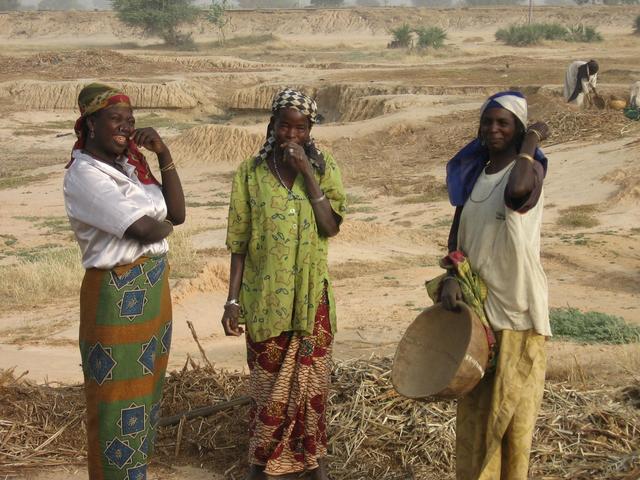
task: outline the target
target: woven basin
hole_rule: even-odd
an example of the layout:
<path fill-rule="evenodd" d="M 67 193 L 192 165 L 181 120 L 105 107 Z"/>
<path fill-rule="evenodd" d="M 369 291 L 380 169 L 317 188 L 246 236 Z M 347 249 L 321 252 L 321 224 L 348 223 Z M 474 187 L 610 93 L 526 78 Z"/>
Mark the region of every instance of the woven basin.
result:
<path fill-rule="evenodd" d="M 462 303 L 459 311 L 454 312 L 444 309 L 439 303 L 422 312 L 407 329 L 397 347 L 392 370 L 392 382 L 397 392 L 406 397 L 414 399 L 421 399 L 430 397 L 441 398 L 458 398 L 471 391 L 483 376 L 488 362 L 489 349 L 485 330 L 480 320 L 470 308 Z"/>

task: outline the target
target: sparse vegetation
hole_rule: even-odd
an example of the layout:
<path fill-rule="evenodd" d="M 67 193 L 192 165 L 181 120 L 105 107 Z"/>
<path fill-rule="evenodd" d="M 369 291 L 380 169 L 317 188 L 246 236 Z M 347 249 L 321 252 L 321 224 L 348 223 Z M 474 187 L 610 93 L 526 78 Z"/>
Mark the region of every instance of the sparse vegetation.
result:
<path fill-rule="evenodd" d="M 622 318 L 599 312 L 583 312 L 574 308 L 557 308 L 550 311 L 551 330 L 556 338 L 563 338 L 590 343 L 600 343 L 619 344 L 640 342 L 640 327 L 627 324 Z"/>
<path fill-rule="evenodd" d="M 422 27 L 414 30 L 418 37 L 417 42 L 417 46 L 424 48 L 440 48 L 444 45 L 444 41 L 447 37 L 446 31 L 440 27 L 434 26 L 432 27 Z"/>
<path fill-rule="evenodd" d="M 391 29 L 392 41 L 388 44 L 388 48 L 413 48 L 415 43 L 420 48 L 440 48 L 444 45 L 444 41 L 447 37 L 446 31 L 440 27 L 435 26 L 412 27 L 406 23 L 398 27 Z"/>
<path fill-rule="evenodd" d="M 198 254 L 192 242 L 192 236 L 194 232 L 181 229 L 176 229 L 168 239 L 169 243 L 169 262 L 171 266 L 171 276 L 174 278 L 191 278 L 196 276 L 202 265 Z"/>
<path fill-rule="evenodd" d="M 637 15 L 634 21 L 634 32 L 636 35 L 640 35 L 640 15 Z"/>
<path fill-rule="evenodd" d="M 595 27 L 580 24 L 575 26 L 568 29 L 569 33 L 563 40 L 574 42 L 578 42 L 589 43 L 602 41 L 603 39 L 602 35 L 598 32 Z"/>
<path fill-rule="evenodd" d="M 43 174 L 38 174 L 36 175 L 26 175 L 8 176 L 4 177 L 0 176 L 0 189 L 9 189 L 22 187 L 49 179 L 49 175 Z"/>
<path fill-rule="evenodd" d="M 552 41 L 555 40 L 575 42 L 593 42 L 602 40 L 602 36 L 594 27 L 581 24 L 570 27 L 565 26 L 558 23 L 539 23 L 528 25 L 512 25 L 507 28 L 499 29 L 495 35 L 496 39 L 512 46 L 524 46 L 538 44 L 544 40 Z"/>
<path fill-rule="evenodd" d="M 392 41 L 389 46 L 392 48 L 407 48 L 413 46 L 413 30 L 410 25 L 406 23 L 398 27 L 391 29 L 391 33 L 393 37 Z"/>
<path fill-rule="evenodd" d="M 599 224 L 599 221 L 594 216 L 598 210 L 597 205 L 591 204 L 587 205 L 580 205 L 567 208 L 560 210 L 560 215 L 557 220 L 558 225 L 571 228 L 591 228 Z"/>
<path fill-rule="evenodd" d="M 218 34 L 220 44 L 224 46 L 226 39 L 225 31 L 231 19 L 225 14 L 228 8 L 228 4 L 227 0 L 212 0 L 207 13 L 207 20 L 215 27 Z"/>
<path fill-rule="evenodd" d="M 51 300 L 73 296 L 78 294 L 83 273 L 79 250 L 76 246 L 58 249 L 41 248 L 29 256 L 23 256 L 17 264 L 0 267 L 0 296 L 3 308 L 17 308 L 42 304 Z"/>
<path fill-rule="evenodd" d="M 190 33 L 181 33 L 178 28 L 195 20 L 199 11 L 193 4 L 193 0 L 173 0 L 169 2 L 162 0 L 113 0 L 112 5 L 120 20 L 127 25 L 142 28 L 146 36 L 161 37 L 168 46 L 187 48 L 193 48 L 193 41 Z"/>

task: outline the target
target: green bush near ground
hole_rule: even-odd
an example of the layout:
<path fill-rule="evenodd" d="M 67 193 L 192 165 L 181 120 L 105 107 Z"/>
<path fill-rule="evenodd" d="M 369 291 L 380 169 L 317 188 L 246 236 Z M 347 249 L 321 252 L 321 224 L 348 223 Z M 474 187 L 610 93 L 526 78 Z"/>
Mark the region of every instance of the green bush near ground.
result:
<path fill-rule="evenodd" d="M 603 39 L 602 35 L 598 32 L 595 27 L 580 24 L 573 27 L 569 28 L 569 32 L 565 39 L 566 41 L 575 42 L 589 43 L 602 41 Z"/>
<path fill-rule="evenodd" d="M 640 342 L 640 326 L 630 325 L 619 317 L 599 312 L 583 312 L 577 309 L 568 307 L 569 308 L 554 308 L 550 310 L 550 319 L 552 332 L 555 338 L 575 340 L 581 342 L 594 343 L 621 344 Z"/>
<path fill-rule="evenodd" d="M 447 37 L 446 31 L 439 27 L 435 26 L 433 27 L 423 27 L 415 29 L 415 32 L 418 38 L 417 43 L 418 47 L 426 48 L 430 47 L 435 49 L 443 47 L 445 41 Z"/>
<path fill-rule="evenodd" d="M 635 34 L 640 35 L 640 15 L 637 15 L 634 22 L 634 30 Z"/>
<path fill-rule="evenodd" d="M 580 24 L 572 27 L 568 27 L 558 23 L 538 23 L 529 25 L 512 25 L 507 28 L 499 29 L 495 35 L 497 40 L 512 46 L 525 46 L 538 44 L 545 40 L 551 41 L 555 40 L 575 42 L 592 42 L 601 41 L 602 37 L 595 27 Z"/>
<path fill-rule="evenodd" d="M 600 222 L 595 216 L 598 211 L 598 206 L 594 204 L 587 204 L 585 205 L 579 205 L 566 208 L 559 211 L 560 215 L 557 220 L 558 225 L 571 228 L 591 228 L 598 225 Z"/>
<path fill-rule="evenodd" d="M 413 30 L 410 25 L 406 23 L 398 27 L 394 28 L 393 27 L 390 31 L 393 37 L 392 44 L 397 47 L 410 47 L 412 44 L 413 37 L 412 39 Z"/>

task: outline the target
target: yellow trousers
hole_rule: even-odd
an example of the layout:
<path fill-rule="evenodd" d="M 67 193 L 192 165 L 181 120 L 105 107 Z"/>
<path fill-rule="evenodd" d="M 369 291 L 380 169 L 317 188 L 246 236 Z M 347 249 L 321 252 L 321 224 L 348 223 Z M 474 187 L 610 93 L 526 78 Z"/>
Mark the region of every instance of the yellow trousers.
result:
<path fill-rule="evenodd" d="M 471 392 L 459 401 L 457 410 L 456 465 L 456 480 L 524 480 L 528 479 L 529 459 L 534 429 L 544 390 L 546 359 L 544 347 L 546 338 L 532 330 L 524 331 L 498 331 L 497 340 L 499 347 L 498 363 L 495 373 L 487 374 Z"/>

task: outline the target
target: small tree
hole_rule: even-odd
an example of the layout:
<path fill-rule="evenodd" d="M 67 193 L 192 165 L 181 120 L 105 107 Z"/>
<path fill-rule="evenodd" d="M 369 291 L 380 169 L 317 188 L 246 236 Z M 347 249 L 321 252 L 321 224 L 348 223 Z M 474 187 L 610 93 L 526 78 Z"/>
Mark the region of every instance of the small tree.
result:
<path fill-rule="evenodd" d="M 0 11 L 16 11 L 20 9 L 20 1 L 18 0 L 0 0 Z"/>
<path fill-rule="evenodd" d="M 231 19 L 226 15 L 226 11 L 228 8 L 228 4 L 227 0 L 212 0 L 207 13 L 207 20 L 214 25 L 217 30 L 219 41 L 223 46 L 226 39 L 225 30 Z"/>
<path fill-rule="evenodd" d="M 180 25 L 193 22 L 197 16 L 199 11 L 193 4 L 193 0 L 113 0 L 112 5 L 119 18 L 123 23 L 136 27 L 141 27 L 146 35 L 162 38 L 167 45 L 174 46 L 185 45 L 192 42 L 190 33 L 184 34 L 179 33 L 178 29 Z"/>
<path fill-rule="evenodd" d="M 310 0 L 310 4 L 316 7 L 340 7 L 344 5 L 344 0 Z"/>

